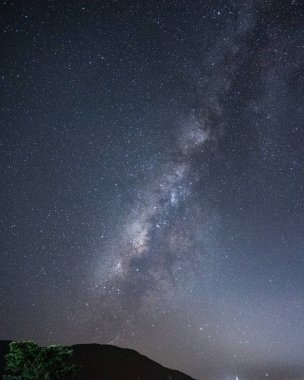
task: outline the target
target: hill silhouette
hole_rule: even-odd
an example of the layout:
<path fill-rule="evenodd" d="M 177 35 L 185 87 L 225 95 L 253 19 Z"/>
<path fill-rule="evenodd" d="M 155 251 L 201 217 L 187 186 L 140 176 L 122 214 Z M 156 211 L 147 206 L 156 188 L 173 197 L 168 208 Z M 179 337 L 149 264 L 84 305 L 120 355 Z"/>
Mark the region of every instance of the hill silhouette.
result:
<path fill-rule="evenodd" d="M 75 379 L 78 380 L 165 380 L 194 380 L 194 379 L 178 371 L 167 368 L 131 349 L 120 348 L 112 345 L 88 344 L 79 344 L 71 346 L 73 353 L 73 363 L 80 366 L 81 368 Z M 5 356 L 8 351 L 10 341 L 1 340 L 0 343 L 0 379 L 2 379 L 5 362 Z"/>

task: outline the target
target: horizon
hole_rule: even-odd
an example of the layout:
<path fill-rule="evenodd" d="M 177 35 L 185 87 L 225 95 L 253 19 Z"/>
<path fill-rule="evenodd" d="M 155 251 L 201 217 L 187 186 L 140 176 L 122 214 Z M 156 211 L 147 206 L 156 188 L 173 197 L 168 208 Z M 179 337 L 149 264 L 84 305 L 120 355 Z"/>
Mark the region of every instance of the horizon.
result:
<path fill-rule="evenodd" d="M 227 369 L 224 371 L 220 371 L 215 374 L 213 368 L 210 374 L 204 372 L 204 375 L 198 378 L 203 380 L 207 379 L 212 380 L 254 380 L 258 379 L 265 378 L 272 380 L 282 380 L 286 379 L 301 380 L 303 379 L 303 370 L 304 366 L 294 369 L 296 368 L 280 368 L 278 367 L 274 368 L 268 367 L 271 371 L 265 373 L 265 367 L 256 368 L 252 368 L 249 370 L 241 370 L 241 376 L 233 375 L 233 370 L 230 371 L 231 375 L 227 375 Z M 158 362 L 134 349 L 131 349 L 127 347 L 121 347 L 113 345 L 107 343 L 103 344 L 91 342 L 86 343 L 77 343 L 65 346 L 72 348 L 76 346 L 97 346 L 104 347 L 104 346 L 120 350 L 124 350 L 132 352 L 140 357 L 143 357 L 155 363 L 155 364 L 168 369 L 171 370 L 184 373 L 176 368 L 167 367 L 160 362 Z M 13 340 L 0 340 L 0 352 L 2 352 L 1 347 L 2 342 L 16 342 Z M 55 342 L 48 345 L 57 345 Z M 1 361 L 1 354 L 0 356 L 0 363 Z"/>
<path fill-rule="evenodd" d="M 137 0 L 73 1 L 62 2 L 47 0 L 42 4 L 5 2 L 0 7 L 2 49 L 0 162 L 2 184 L 0 218 L 1 247 L 0 264 L 0 339 L 32 340 L 42 345 L 57 344 L 70 345 L 93 341 L 133 349 L 167 367 L 176 369 L 200 380 L 246 380 L 258 375 L 272 380 L 282 372 L 285 380 L 304 379 L 304 235 L 303 163 L 304 77 L 304 4 L 299 0 L 230 0 L 158 0 L 151 2 Z"/>

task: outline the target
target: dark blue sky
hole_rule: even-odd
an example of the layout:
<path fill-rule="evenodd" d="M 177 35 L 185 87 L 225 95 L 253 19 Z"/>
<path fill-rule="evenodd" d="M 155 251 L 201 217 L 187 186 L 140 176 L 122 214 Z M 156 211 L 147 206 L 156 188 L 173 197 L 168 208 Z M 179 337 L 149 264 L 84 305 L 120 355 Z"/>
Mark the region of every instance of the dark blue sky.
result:
<path fill-rule="evenodd" d="M 91 342 L 108 343 L 134 348 L 167 366 L 175 367 L 201 379 L 274 378 L 294 379 L 304 362 L 304 241 L 303 160 L 304 8 L 301 1 L 227 1 L 50 1 L 3 2 L 0 10 L 1 32 L 1 120 L 0 153 L 1 176 L 0 339 L 33 339 L 42 344 Z"/>

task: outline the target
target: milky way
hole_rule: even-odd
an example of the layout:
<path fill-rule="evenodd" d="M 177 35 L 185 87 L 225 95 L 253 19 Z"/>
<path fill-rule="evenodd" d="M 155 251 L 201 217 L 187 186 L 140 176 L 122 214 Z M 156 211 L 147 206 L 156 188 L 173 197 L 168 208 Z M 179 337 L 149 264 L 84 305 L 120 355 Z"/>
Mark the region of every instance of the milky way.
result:
<path fill-rule="evenodd" d="M 135 274 L 132 270 L 136 262 L 140 267 L 146 261 L 148 272 L 152 272 L 154 266 L 164 266 L 172 276 L 170 261 L 174 264 L 183 258 L 190 261 L 194 255 L 187 259 L 187 255 L 182 255 L 183 247 L 183 239 L 179 239 L 178 234 L 174 225 L 177 220 L 177 214 L 181 215 L 181 208 L 185 206 L 193 191 L 193 183 L 199 180 L 191 165 L 192 154 L 199 150 L 202 151 L 203 145 L 207 142 L 209 135 L 209 130 L 203 130 L 199 122 L 193 116 L 185 121 L 179 139 L 175 142 L 177 154 L 172 159 L 168 157 L 166 162 L 160 164 L 157 168 L 155 173 L 150 173 L 151 180 L 137 194 L 137 200 L 131 214 L 127 216 L 122 232 L 115 243 L 111 251 L 111 256 L 107 259 L 107 266 L 102 260 L 97 275 L 97 280 L 106 280 L 117 282 L 126 280 L 130 276 L 134 279 Z M 186 224 L 184 215 L 179 224 Z M 182 244 L 176 247 L 177 241 Z M 135 268 L 135 272 L 139 272 L 139 268 Z"/>
<path fill-rule="evenodd" d="M 44 5 L 4 3 L 0 14 L 3 27 L 1 33 L 2 60 L 1 79 L 1 191 L 0 339 L 32 339 L 42 344 L 96 342 L 133 348 L 167 366 L 174 367 L 200 379 L 297 379 L 304 372 L 303 231 L 303 165 L 304 11 L 302 1 L 198 1 L 111 1 L 69 2 L 44 1 Z"/>

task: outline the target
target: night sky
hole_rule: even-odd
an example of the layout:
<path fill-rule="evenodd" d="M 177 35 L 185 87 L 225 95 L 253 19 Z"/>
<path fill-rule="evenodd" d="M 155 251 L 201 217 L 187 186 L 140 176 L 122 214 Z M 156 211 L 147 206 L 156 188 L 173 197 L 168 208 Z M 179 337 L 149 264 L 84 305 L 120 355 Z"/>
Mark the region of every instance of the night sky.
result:
<path fill-rule="evenodd" d="M 183 371 L 195 377 L 221 380 L 258 378 L 276 378 L 278 371 L 287 371 L 283 379 L 291 379 L 304 364 L 304 130 L 304 3 L 300 0 L 221 0 L 153 0 L 45 1 L 3 1 L 0 10 L 1 40 L 0 141 L 1 198 L 0 203 L 0 339 L 32 339 L 41 344 L 107 343 L 135 349 L 163 364 Z"/>

